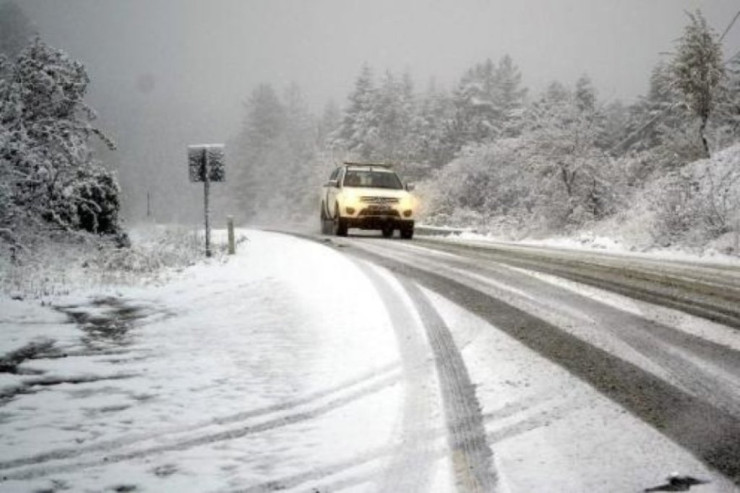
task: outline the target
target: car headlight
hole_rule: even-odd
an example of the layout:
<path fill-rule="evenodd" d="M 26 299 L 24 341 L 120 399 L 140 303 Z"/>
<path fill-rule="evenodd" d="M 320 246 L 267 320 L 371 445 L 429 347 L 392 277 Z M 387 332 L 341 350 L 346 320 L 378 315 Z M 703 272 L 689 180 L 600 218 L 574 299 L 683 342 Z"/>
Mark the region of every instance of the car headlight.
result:
<path fill-rule="evenodd" d="M 415 205 L 413 197 L 409 195 L 410 196 L 406 196 L 402 197 L 399 204 L 402 211 L 411 210 L 413 210 Z"/>
<path fill-rule="evenodd" d="M 343 195 L 343 204 L 345 208 L 350 207 L 355 208 L 358 206 L 359 202 L 359 197 L 358 197 L 353 193 L 349 192 L 345 192 Z"/>

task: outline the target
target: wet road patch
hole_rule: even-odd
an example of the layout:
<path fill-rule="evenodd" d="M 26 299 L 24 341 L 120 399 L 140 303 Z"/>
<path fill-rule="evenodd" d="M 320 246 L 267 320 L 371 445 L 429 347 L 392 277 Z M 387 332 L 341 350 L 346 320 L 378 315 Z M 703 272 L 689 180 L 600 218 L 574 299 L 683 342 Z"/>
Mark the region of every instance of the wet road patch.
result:
<path fill-rule="evenodd" d="M 54 353 L 54 340 L 43 339 L 45 340 L 33 341 L 20 348 L 10 352 L 4 355 L 0 356 L 0 373 L 6 373 L 19 374 L 25 371 L 18 367 L 27 360 L 42 357 Z"/>
<path fill-rule="evenodd" d="M 88 349 L 100 351 L 108 349 L 126 347 L 133 343 L 134 337 L 132 330 L 158 311 L 149 306 L 141 304 L 135 304 L 125 299 L 113 297 L 103 297 L 95 299 L 88 304 L 77 305 L 57 306 L 57 310 L 68 316 L 70 322 L 75 324 L 85 333 L 81 339 Z"/>

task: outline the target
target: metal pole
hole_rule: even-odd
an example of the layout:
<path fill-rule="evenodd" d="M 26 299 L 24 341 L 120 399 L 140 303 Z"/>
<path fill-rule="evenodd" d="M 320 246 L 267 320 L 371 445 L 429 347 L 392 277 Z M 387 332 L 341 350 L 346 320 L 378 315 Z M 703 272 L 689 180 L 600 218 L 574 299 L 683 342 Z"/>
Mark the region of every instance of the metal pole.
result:
<path fill-rule="evenodd" d="M 228 255 L 235 255 L 235 250 L 234 227 L 234 223 L 233 216 L 227 216 L 227 220 L 228 242 Z"/>
<path fill-rule="evenodd" d="M 210 182 L 208 160 L 207 148 L 203 147 L 203 160 L 204 182 L 204 200 L 205 222 L 205 249 L 206 257 L 211 257 L 210 236 L 210 215 L 209 202 Z"/>

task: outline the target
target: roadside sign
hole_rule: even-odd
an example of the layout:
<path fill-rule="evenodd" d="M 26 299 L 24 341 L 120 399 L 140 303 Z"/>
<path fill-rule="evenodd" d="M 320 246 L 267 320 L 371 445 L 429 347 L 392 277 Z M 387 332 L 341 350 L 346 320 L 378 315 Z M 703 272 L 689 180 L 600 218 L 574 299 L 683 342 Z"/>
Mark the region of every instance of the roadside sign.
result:
<path fill-rule="evenodd" d="M 221 182 L 225 181 L 225 174 L 224 170 L 225 162 L 224 144 L 201 144 L 188 146 L 187 152 L 188 156 L 188 161 L 189 177 L 191 182 L 204 182 L 204 207 L 205 229 L 205 252 L 207 257 L 211 257 L 210 236 L 210 210 L 209 206 L 210 182 Z"/>
<path fill-rule="evenodd" d="M 188 146 L 188 154 L 189 176 L 191 182 L 205 182 L 207 177 L 209 182 L 221 182 L 225 181 L 225 170 L 224 172 L 225 159 L 224 144 L 201 144 Z M 207 176 L 206 169 L 208 170 Z"/>

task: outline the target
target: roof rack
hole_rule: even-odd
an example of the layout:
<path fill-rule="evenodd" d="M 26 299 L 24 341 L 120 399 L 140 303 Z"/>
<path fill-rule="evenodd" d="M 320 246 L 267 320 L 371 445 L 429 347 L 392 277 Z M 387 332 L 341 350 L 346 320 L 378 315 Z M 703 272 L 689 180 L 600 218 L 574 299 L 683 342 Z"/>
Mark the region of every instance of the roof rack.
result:
<path fill-rule="evenodd" d="M 346 165 L 355 166 L 382 167 L 387 168 L 392 168 L 394 164 L 390 163 L 370 163 L 354 162 L 350 162 L 346 161 L 342 164 Z"/>

